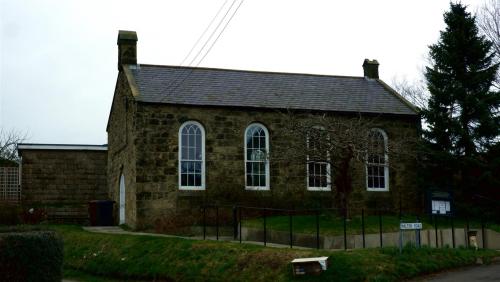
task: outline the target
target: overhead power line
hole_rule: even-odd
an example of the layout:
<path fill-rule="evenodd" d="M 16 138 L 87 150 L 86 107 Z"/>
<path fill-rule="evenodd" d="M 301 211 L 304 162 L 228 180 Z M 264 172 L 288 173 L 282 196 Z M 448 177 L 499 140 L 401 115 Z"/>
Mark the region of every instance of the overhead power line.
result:
<path fill-rule="evenodd" d="M 236 8 L 234 12 L 226 23 L 223 28 L 214 41 L 209 48 L 205 54 L 197 64 L 196 66 L 197 66 L 201 63 L 211 50 L 220 37 L 224 32 L 226 28 L 229 24 L 235 15 L 242 4 L 245 0 L 242 0 Z"/>
<path fill-rule="evenodd" d="M 245 0 L 241 0 L 237 7 L 234 10 L 229 18 L 212 43 L 209 47 L 207 51 L 196 64 L 194 67 L 198 67 L 212 49 L 235 15 Z M 222 23 L 223 23 L 229 12 L 234 5 L 237 0 L 233 0 L 231 5 L 217 26 L 202 47 L 197 54 L 190 63 L 189 66 L 192 66 L 192 64 L 201 53 L 201 52 L 206 46 L 215 33 L 219 28 Z M 188 73 L 181 79 L 179 83 L 177 83 L 171 91 L 172 92 L 176 91 L 189 77 L 195 69 L 190 69 Z M 177 82 L 178 76 L 172 80 L 172 81 L 165 89 L 162 93 L 168 92 L 170 87 Z"/>
<path fill-rule="evenodd" d="M 200 40 L 204 37 L 206 33 L 212 25 L 217 17 L 218 17 L 224 6 L 226 6 L 226 5 L 229 0 L 225 0 L 225 1 L 221 6 L 214 17 L 212 19 L 200 36 L 198 38 L 195 43 L 190 50 L 183 60 L 181 61 L 180 65 L 182 66 L 187 59 L 191 55 L 195 48 L 199 44 Z"/>
<path fill-rule="evenodd" d="M 233 0 L 230 6 L 224 15 L 215 28 L 212 32 L 199 51 L 194 58 L 190 61 L 189 66 L 192 66 L 193 63 L 198 57 L 199 56 L 210 41 L 214 35 L 219 29 L 219 28 L 226 18 L 229 13 L 236 2 L 236 0 Z M 230 19 L 232 18 L 237 10 L 237 8 L 233 13 Z M 223 30 L 218 34 L 220 35 Z M 225 23 L 227 24 L 230 20 Z"/>
<path fill-rule="evenodd" d="M 224 15 L 219 21 L 216 28 L 212 31 L 211 35 L 207 39 L 203 45 L 198 51 L 196 55 L 190 62 L 187 66 L 191 66 L 193 62 L 199 55 L 203 50 L 207 43 L 212 37 L 215 32 L 216 31 L 217 31 L 219 27 L 226 17 L 229 11 L 230 11 L 236 0 L 233 0 L 231 4 L 227 10 Z M 165 88 L 164 92 L 168 92 L 170 89 L 183 75 L 180 71 L 179 73 L 175 75 L 171 81 Z M 222 5 L 217 13 L 205 30 L 204 33 L 209 29 L 212 23 L 218 16 L 218 15 L 222 9 L 225 5 L 227 1 Z M 195 45 L 192 49 L 197 45 L 195 43 Z M 183 81 L 186 79 L 180 79 Z M 203 35 L 200 38 L 200 39 L 204 36 Z"/>

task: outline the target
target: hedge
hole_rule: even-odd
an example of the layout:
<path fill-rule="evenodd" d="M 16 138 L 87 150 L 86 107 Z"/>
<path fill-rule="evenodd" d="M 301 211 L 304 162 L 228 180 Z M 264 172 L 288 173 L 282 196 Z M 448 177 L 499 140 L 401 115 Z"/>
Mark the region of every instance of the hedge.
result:
<path fill-rule="evenodd" d="M 40 281 L 44 282 L 53 281 L 61 281 L 62 277 L 63 249 L 63 242 L 61 237 L 55 231 L 33 231 L 28 228 L 23 228 L 13 231 L 8 228 L 0 229 L 0 276 L 2 281 Z"/>

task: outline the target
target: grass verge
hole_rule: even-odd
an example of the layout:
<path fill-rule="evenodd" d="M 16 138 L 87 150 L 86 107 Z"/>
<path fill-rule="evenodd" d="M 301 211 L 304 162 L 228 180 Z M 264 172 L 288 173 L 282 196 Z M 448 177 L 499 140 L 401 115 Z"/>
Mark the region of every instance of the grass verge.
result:
<path fill-rule="evenodd" d="M 488 250 L 475 251 L 466 249 L 438 249 L 424 248 L 418 249 L 406 248 L 402 254 L 395 248 L 357 250 L 345 252 L 340 251 L 281 249 L 234 243 L 209 241 L 200 241 L 172 238 L 145 236 L 100 234 L 87 232 L 76 226 L 49 226 L 60 233 L 64 240 L 64 268 L 66 278 L 79 278 L 85 281 L 114 281 L 118 280 L 161 281 L 288 281 L 296 279 L 291 275 L 290 261 L 294 258 L 326 255 L 330 257 L 330 268 L 319 277 L 309 277 L 297 280 L 318 281 L 396 281 L 450 268 L 473 264 L 480 256 L 486 263 L 499 252 Z"/>

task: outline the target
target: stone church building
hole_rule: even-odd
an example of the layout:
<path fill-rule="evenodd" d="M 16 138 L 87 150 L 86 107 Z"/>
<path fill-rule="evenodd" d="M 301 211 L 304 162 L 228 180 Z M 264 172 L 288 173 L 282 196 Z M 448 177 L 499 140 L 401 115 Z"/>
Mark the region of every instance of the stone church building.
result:
<path fill-rule="evenodd" d="M 130 31 L 120 31 L 118 37 L 118 75 L 108 123 L 107 183 L 110 197 L 117 202 L 119 222 L 138 228 L 151 226 L 156 218 L 199 208 L 204 203 L 257 205 L 262 206 L 322 206 L 336 191 L 329 165 L 324 163 L 304 163 L 301 169 L 289 170 L 286 165 L 267 157 L 289 138 L 278 132 L 287 124 L 286 112 L 349 117 L 358 115 L 374 120 L 373 135 L 386 145 L 403 136 L 419 136 L 420 116 L 413 106 L 378 78 L 378 61 L 365 60 L 363 66 L 364 76 L 355 77 L 250 71 L 222 69 L 137 64 L 137 34 Z M 358 207 L 381 206 L 395 208 L 418 200 L 415 165 L 411 160 L 390 164 L 391 157 L 382 153 L 381 157 L 360 166 L 353 175 L 353 191 L 350 202 Z"/>

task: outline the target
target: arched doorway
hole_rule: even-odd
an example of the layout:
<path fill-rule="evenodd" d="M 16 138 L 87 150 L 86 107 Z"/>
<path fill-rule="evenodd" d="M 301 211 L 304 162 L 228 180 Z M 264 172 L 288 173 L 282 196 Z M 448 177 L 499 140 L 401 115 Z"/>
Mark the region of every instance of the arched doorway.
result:
<path fill-rule="evenodd" d="M 125 179 L 123 174 L 121 174 L 119 186 L 119 224 L 125 224 L 125 191 L 126 193 L 125 184 Z"/>

